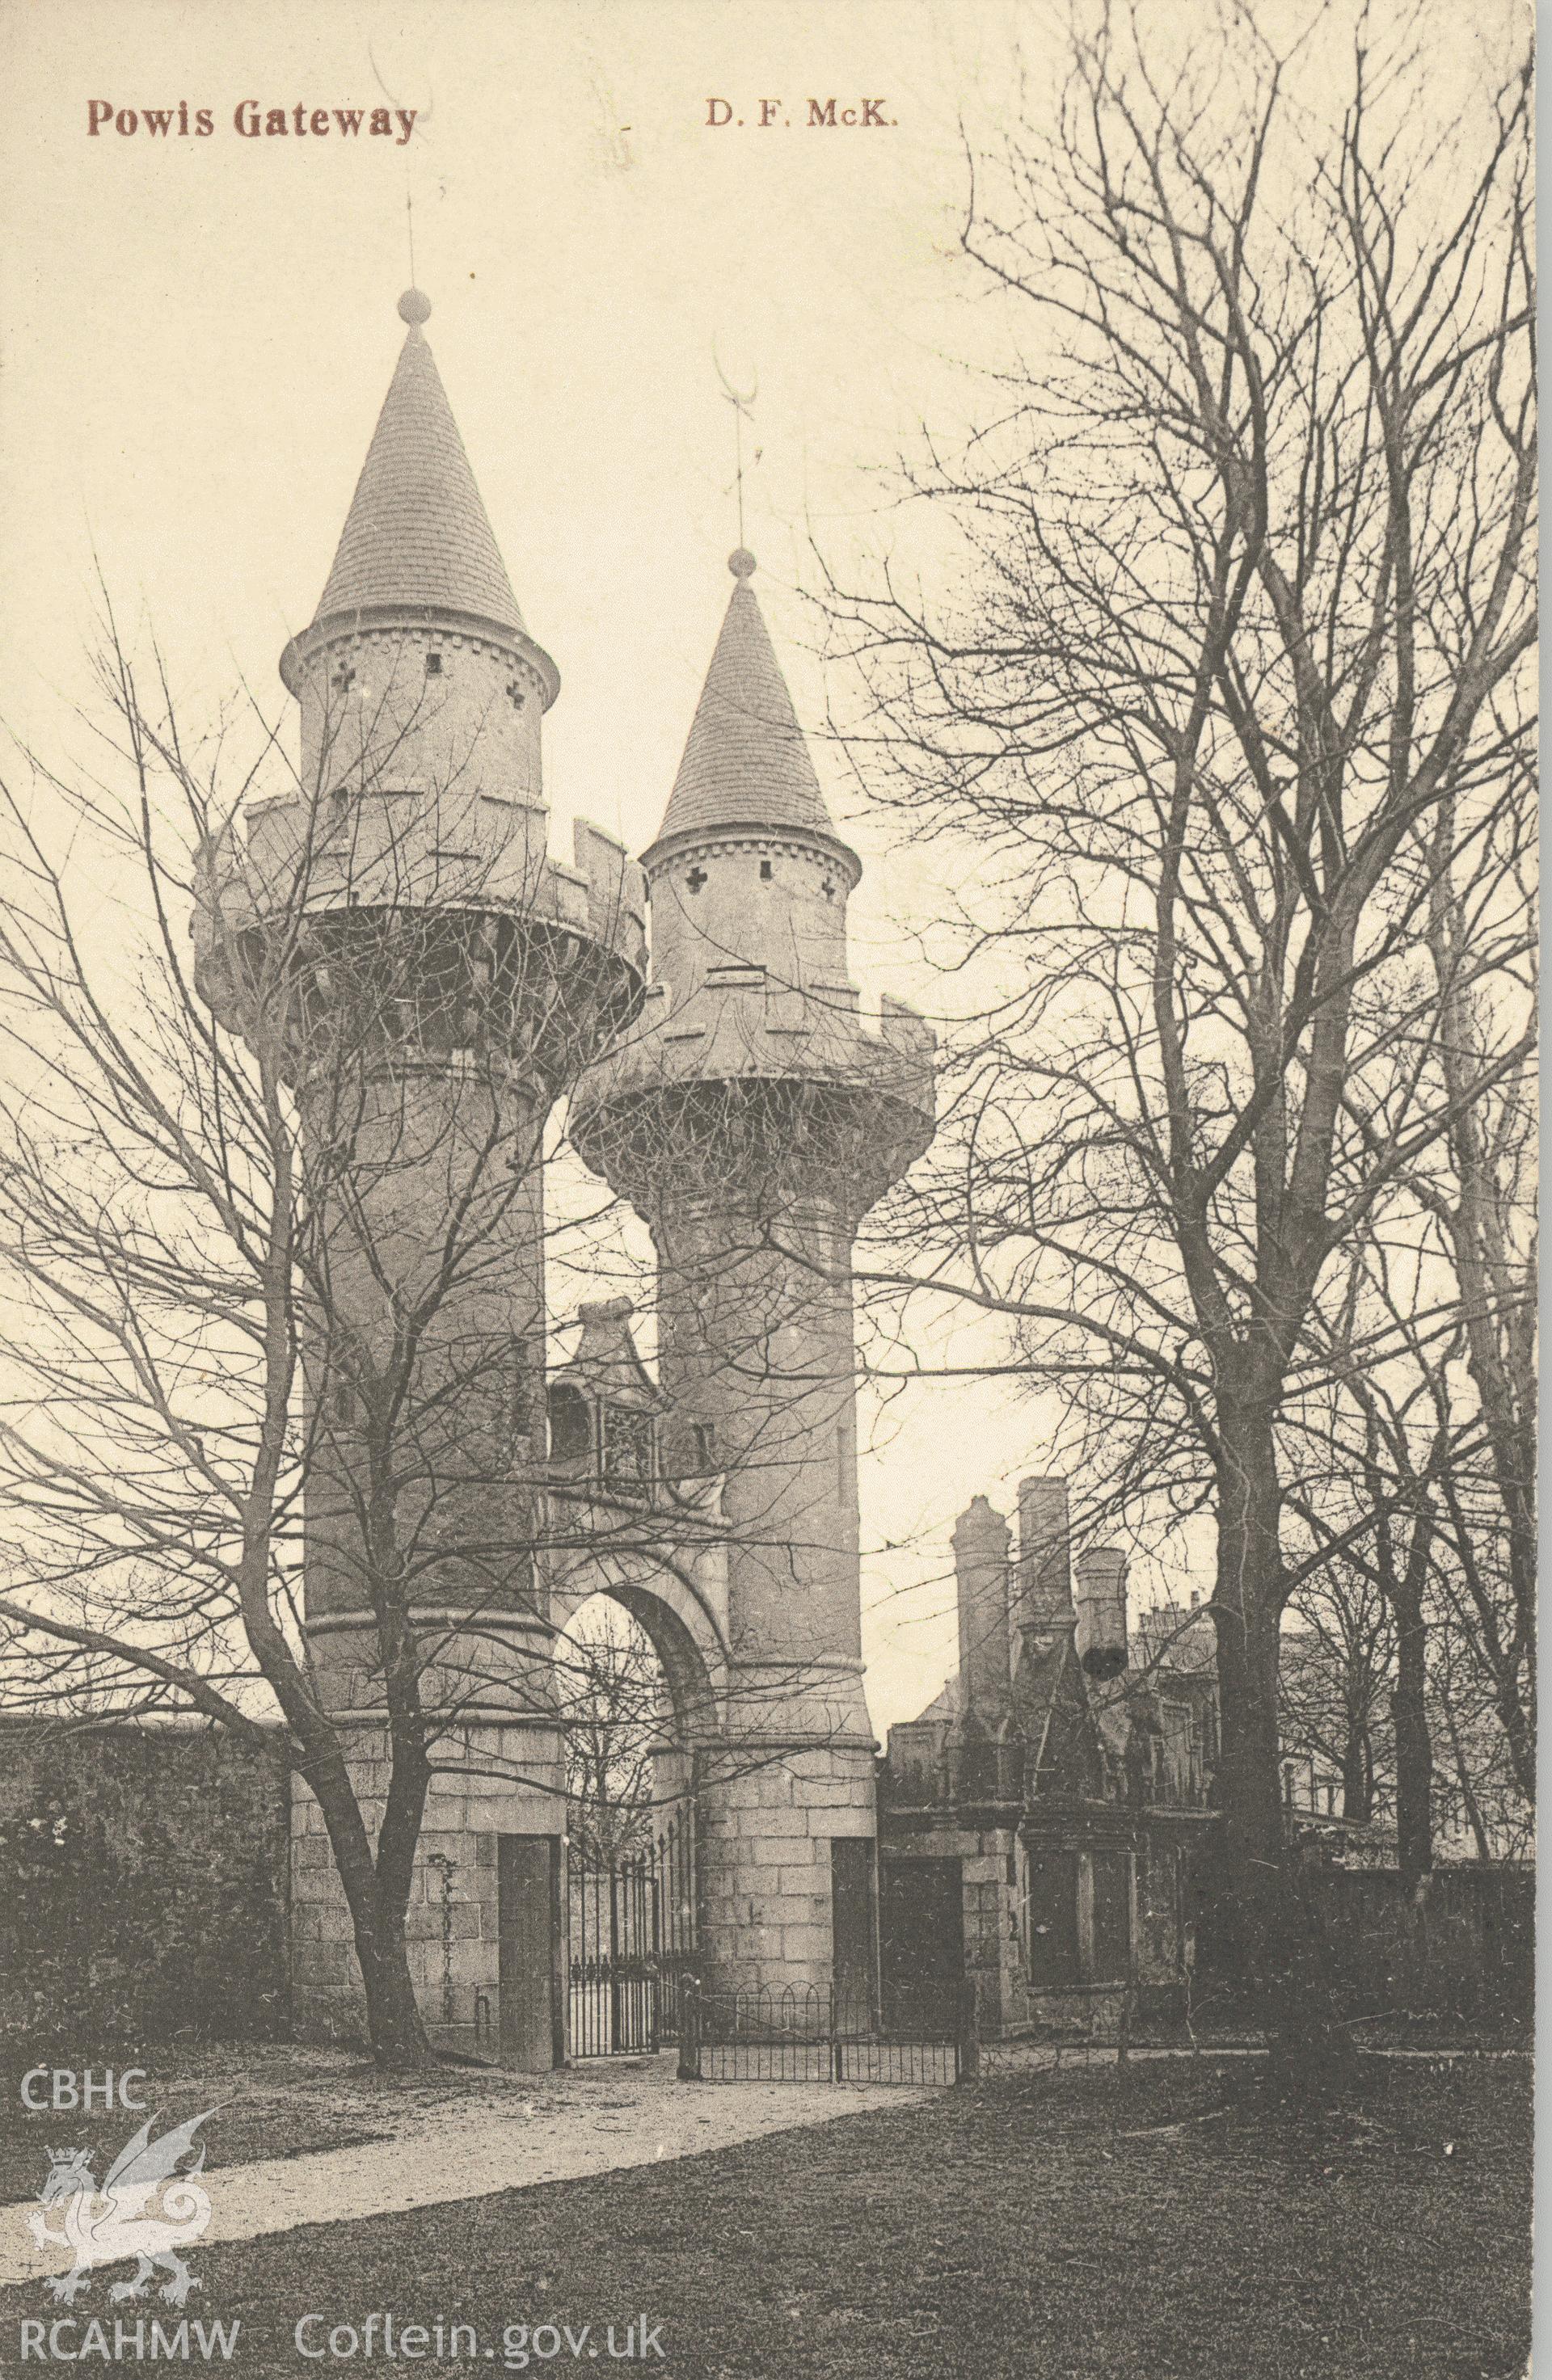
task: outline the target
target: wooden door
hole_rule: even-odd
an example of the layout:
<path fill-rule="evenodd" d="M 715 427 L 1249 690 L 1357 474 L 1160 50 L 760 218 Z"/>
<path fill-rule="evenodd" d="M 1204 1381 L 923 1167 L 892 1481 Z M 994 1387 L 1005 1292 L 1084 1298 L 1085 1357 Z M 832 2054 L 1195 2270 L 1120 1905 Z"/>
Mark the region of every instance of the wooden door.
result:
<path fill-rule="evenodd" d="M 869 1839 L 832 1838 L 833 1975 L 838 2023 L 848 2029 L 866 2029 L 877 2021 L 877 1973 L 874 1900 L 874 1845 Z"/>
<path fill-rule="evenodd" d="M 885 2023 L 889 2027 L 907 2031 L 914 2026 L 952 2027 L 957 2024 L 965 1977 L 962 1867 L 959 1858 L 886 1859 L 880 1876 L 880 1938 Z"/>
<path fill-rule="evenodd" d="M 530 2071 L 544 2071 L 563 2062 L 565 2051 L 560 1982 L 562 1961 L 560 1874 L 560 1841 L 557 1836 L 503 1835 L 498 1838 L 499 2047 L 503 2061 Z"/>

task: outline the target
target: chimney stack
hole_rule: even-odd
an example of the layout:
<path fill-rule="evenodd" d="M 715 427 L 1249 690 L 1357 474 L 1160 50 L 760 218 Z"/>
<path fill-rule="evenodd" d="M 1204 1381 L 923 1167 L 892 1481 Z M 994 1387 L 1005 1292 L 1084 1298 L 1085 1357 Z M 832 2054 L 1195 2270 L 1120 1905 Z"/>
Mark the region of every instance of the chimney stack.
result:
<path fill-rule="evenodd" d="M 1129 1653 L 1126 1590 L 1128 1564 L 1123 1553 L 1113 1548 L 1086 1548 L 1079 1559 L 1077 1568 L 1076 1605 L 1077 1610 L 1076 1646 L 1083 1670 L 1097 1682 L 1114 1678 L 1128 1666 Z"/>
<path fill-rule="evenodd" d="M 994 1717 L 1006 1709 L 1010 1687 L 1008 1610 L 1009 1528 L 1006 1520 L 984 1496 L 978 1496 L 955 1525 L 953 1539 L 958 1592 L 959 1672 L 966 1708 L 983 1717 Z"/>
<path fill-rule="evenodd" d="M 1050 1630 L 1071 1624 L 1074 1617 L 1070 1585 L 1069 1497 L 1066 1478 L 1057 1476 L 1026 1478 L 1019 1488 L 1019 1556 L 1013 1621 L 1019 1630 Z"/>

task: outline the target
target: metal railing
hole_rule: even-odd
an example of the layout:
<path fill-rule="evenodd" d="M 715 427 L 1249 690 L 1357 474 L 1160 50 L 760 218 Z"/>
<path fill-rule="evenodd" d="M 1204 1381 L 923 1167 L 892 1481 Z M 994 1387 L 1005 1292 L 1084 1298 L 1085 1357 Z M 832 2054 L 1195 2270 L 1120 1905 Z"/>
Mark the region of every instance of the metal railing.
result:
<path fill-rule="evenodd" d="M 820 1985 L 726 1990 L 708 1988 L 687 1973 L 681 1986 L 678 2076 L 680 2080 L 929 2083 L 950 2083 L 968 2079 L 978 2070 L 979 2050 L 972 1986 L 952 1985 L 922 1994 L 909 2014 L 902 2010 L 886 2029 L 873 2002 Z"/>

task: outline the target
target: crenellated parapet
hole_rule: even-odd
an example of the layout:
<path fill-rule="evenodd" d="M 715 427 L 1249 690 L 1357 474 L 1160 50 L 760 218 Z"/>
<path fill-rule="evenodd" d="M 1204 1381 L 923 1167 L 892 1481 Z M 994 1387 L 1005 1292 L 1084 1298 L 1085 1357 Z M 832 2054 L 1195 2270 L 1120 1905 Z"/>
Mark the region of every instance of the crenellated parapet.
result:
<path fill-rule="evenodd" d="M 642 874 L 616 840 L 586 821 L 576 822 L 571 865 L 548 855 L 544 808 L 483 795 L 468 808 L 463 842 L 450 850 L 430 795 L 409 791 L 363 796 L 343 815 L 324 817 L 299 797 L 259 804 L 245 822 L 209 843 L 200 859 L 192 927 L 200 992 L 231 1030 L 245 1033 L 283 995 L 278 968 L 313 1010 L 337 998 L 341 967 L 384 1032 L 444 1047 L 494 1039 L 558 1088 L 629 1024 L 639 1005 L 646 969 Z"/>
<path fill-rule="evenodd" d="M 455 849 L 440 840 L 446 830 L 424 794 L 409 790 L 364 795 L 343 817 L 323 818 L 299 798 L 277 797 L 253 806 L 243 821 L 212 839 L 201 855 L 194 921 L 195 950 L 202 964 L 213 964 L 217 946 L 255 930 L 272 932 L 289 921 L 377 910 L 463 912 L 487 920 L 530 918 L 605 948 L 638 975 L 645 972 L 644 887 L 640 869 L 615 838 L 585 820 L 575 821 L 571 864 L 552 857 L 547 849 L 548 810 L 495 795 L 482 795 L 468 814 L 466 836 Z"/>

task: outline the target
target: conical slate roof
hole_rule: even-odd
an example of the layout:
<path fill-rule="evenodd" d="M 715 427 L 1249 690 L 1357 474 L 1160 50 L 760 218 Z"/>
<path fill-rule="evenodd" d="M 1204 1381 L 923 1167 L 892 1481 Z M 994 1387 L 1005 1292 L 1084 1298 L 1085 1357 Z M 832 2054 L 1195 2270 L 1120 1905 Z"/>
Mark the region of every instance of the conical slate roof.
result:
<path fill-rule="evenodd" d="M 409 326 L 361 471 L 315 620 L 373 606 L 404 604 L 452 608 L 522 631 L 521 617 L 433 355 L 419 326 L 431 309 L 418 292 L 407 292 L 399 311 Z"/>
<path fill-rule="evenodd" d="M 750 825 L 796 829 L 837 841 L 761 609 L 749 583 L 754 558 L 740 548 L 729 560 L 736 582 L 657 841 L 689 832 Z"/>

